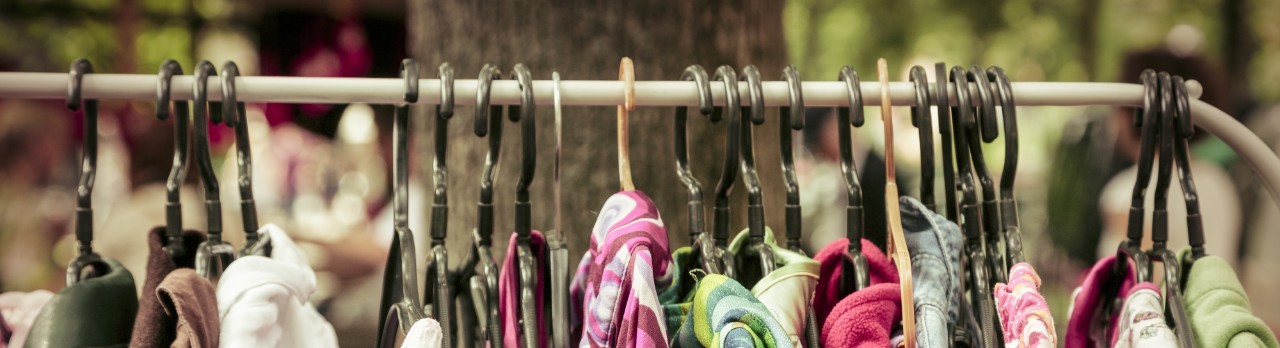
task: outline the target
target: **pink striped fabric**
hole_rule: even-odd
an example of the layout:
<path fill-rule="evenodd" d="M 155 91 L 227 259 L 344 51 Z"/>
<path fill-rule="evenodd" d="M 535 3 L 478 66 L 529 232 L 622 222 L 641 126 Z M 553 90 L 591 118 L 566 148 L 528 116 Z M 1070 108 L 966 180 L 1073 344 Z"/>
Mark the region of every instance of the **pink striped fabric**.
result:
<path fill-rule="evenodd" d="M 580 347 L 668 347 L 667 331 L 657 291 L 670 285 L 674 268 L 670 257 L 666 230 L 655 204 L 640 191 L 626 191 L 615 194 L 608 199 L 599 214 L 591 235 L 590 248 L 579 267 L 571 289 L 575 304 L 574 312 L 581 313 L 582 326 Z"/>

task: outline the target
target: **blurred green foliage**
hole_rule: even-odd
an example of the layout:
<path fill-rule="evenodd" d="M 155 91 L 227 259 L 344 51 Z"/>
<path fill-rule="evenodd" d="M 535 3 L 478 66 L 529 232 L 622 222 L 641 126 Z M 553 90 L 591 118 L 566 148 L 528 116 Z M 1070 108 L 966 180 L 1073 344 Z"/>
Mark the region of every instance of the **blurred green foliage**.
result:
<path fill-rule="evenodd" d="M 130 62 L 121 62 L 121 39 L 118 32 L 120 24 L 118 6 L 121 0 L 78 0 L 60 1 L 14 0 L 0 3 L 0 32 L 6 33 L 0 40 L 0 65 L 19 71 L 61 71 L 76 58 L 85 57 L 93 61 L 97 72 L 112 72 L 124 70 L 120 65 Z M 191 19 L 188 15 L 189 2 L 168 0 L 139 0 L 141 23 L 135 23 L 138 31 L 132 42 L 135 60 L 129 70 L 140 72 L 152 72 L 166 59 L 173 58 L 183 62 L 190 62 L 192 49 Z"/>

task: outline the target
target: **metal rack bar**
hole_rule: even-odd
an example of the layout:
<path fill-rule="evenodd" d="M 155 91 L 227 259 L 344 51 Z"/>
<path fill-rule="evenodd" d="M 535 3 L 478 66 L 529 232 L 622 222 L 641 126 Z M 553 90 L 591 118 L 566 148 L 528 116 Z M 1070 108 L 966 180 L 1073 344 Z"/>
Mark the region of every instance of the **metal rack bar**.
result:
<path fill-rule="evenodd" d="M 338 78 L 243 76 L 236 80 L 238 99 L 247 102 L 403 104 L 404 81 L 396 78 Z M 1141 105 L 1144 87 L 1138 84 L 1066 82 L 1016 82 L 1011 84 L 1019 106 L 1071 106 L 1094 105 L 1134 106 Z M 1280 202 L 1280 158 L 1260 139 L 1243 125 L 1226 113 L 1198 100 L 1193 100 L 1191 105 L 1196 125 L 1221 138 L 1249 163 L 1276 200 Z M 157 79 L 156 75 L 90 74 L 83 77 L 83 94 L 85 99 L 105 99 L 151 100 L 155 98 Z M 67 93 L 68 73 L 48 73 L 0 72 L 0 98 L 63 99 Z M 612 106 L 623 102 L 623 81 L 561 80 L 561 105 Z M 694 106 L 698 103 L 695 83 L 690 81 L 636 81 L 634 86 L 636 106 Z M 842 81 L 809 81 L 801 83 L 807 107 L 845 106 L 848 101 Z M 491 104 L 519 104 L 520 91 L 515 80 L 494 81 L 492 87 Z M 763 82 L 766 105 L 781 106 L 789 103 L 787 85 L 782 81 Z M 914 88 L 911 82 L 890 82 L 890 95 L 895 106 L 914 105 Z M 474 105 L 477 80 L 456 80 L 454 85 L 457 105 Z M 439 79 L 422 79 L 418 104 L 439 104 Z M 190 76 L 173 76 L 173 100 L 191 100 L 194 78 Z M 533 82 L 536 103 L 551 105 L 553 95 L 551 80 L 537 80 Z M 865 105 L 879 105 L 879 82 L 865 82 L 861 84 Z M 221 100 L 220 83 L 208 83 L 209 100 Z M 722 104 L 724 87 L 713 83 L 712 92 L 717 102 Z M 947 93 L 955 99 L 954 90 Z"/>

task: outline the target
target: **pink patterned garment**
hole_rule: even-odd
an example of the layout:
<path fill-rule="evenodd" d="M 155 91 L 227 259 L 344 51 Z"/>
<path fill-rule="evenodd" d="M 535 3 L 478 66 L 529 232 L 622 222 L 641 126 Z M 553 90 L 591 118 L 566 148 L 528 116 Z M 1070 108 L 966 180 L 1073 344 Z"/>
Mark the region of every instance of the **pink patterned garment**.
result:
<path fill-rule="evenodd" d="M 666 325 L 657 292 L 671 284 L 674 269 L 668 248 L 667 232 L 654 203 L 640 191 L 627 191 L 614 194 L 605 203 L 592 230 L 590 248 L 584 256 L 574 280 L 571 290 L 574 308 L 572 312 L 581 314 L 581 334 L 580 347 L 668 347 Z"/>
<path fill-rule="evenodd" d="M 505 259 L 502 264 L 498 281 L 499 311 L 499 319 L 502 324 L 504 347 L 518 347 L 520 340 L 519 309 L 521 303 L 519 289 L 519 276 L 516 272 L 517 248 L 516 250 L 518 234 L 512 233 Z M 542 234 L 538 230 L 533 230 L 530 237 L 530 250 L 536 260 L 538 272 L 548 272 L 547 253 L 547 244 Z M 539 320 L 536 333 L 524 333 L 537 337 L 539 347 L 547 346 L 548 329 L 545 320 Z M 546 299 L 548 285 L 545 281 L 546 277 L 538 276 L 537 281 L 535 295 L 537 299 Z M 544 301 L 539 300 L 536 304 L 536 318 L 545 318 Z"/>
<path fill-rule="evenodd" d="M 1051 348 L 1056 347 L 1057 338 L 1054 329 L 1053 319 L 1046 301 L 1040 293 L 1041 279 L 1028 263 L 1018 263 L 1012 267 L 1009 276 L 1009 284 L 997 283 L 994 288 L 994 296 L 1000 321 L 1004 334 L 1005 347 L 1038 347 Z"/>

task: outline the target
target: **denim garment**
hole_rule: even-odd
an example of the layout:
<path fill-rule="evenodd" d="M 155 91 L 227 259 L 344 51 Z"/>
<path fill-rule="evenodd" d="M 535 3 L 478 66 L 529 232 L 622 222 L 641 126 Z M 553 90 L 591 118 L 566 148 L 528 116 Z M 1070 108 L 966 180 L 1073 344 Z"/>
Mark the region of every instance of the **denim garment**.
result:
<path fill-rule="evenodd" d="M 911 260 L 914 289 L 917 335 L 916 339 L 919 347 L 949 347 L 953 337 L 948 323 L 960 323 L 963 292 L 961 288 L 962 270 L 960 264 L 960 255 L 962 251 L 963 236 L 958 226 L 943 216 L 930 211 L 914 198 L 901 196 L 901 219 Z"/>

